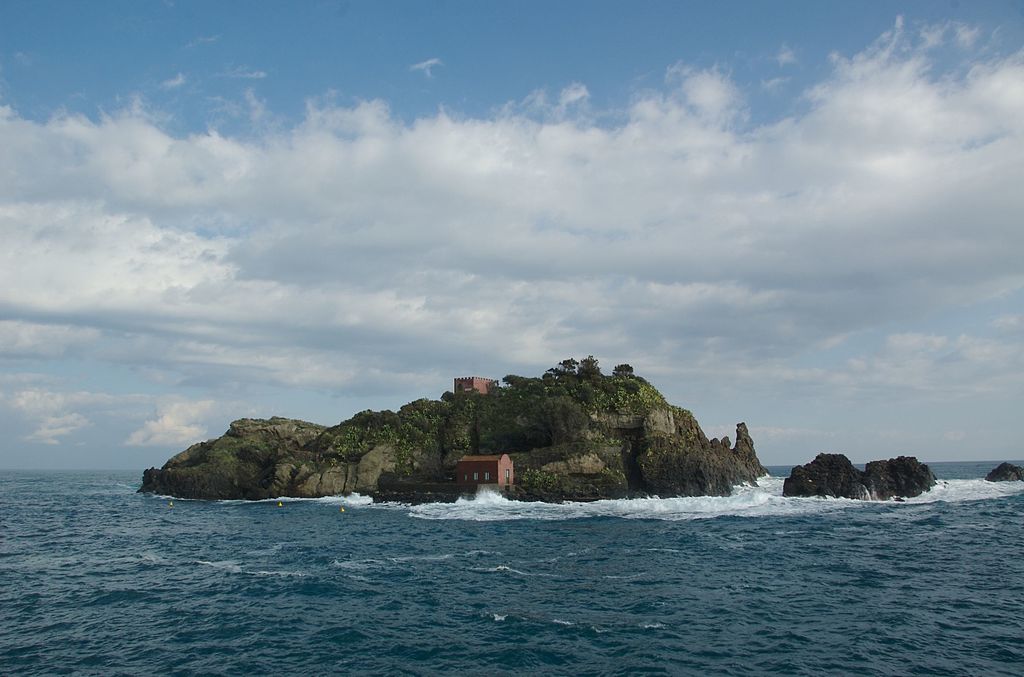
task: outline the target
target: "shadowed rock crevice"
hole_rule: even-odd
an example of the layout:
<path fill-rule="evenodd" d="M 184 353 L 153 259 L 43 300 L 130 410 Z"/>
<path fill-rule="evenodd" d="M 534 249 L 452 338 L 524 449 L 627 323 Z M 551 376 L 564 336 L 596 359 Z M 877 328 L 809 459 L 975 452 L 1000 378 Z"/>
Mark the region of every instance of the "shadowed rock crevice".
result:
<path fill-rule="evenodd" d="M 638 459 L 645 450 L 645 440 L 640 430 L 617 429 L 617 433 L 623 440 L 621 451 L 621 457 L 627 488 L 632 493 L 646 493 L 648 489 Z"/>

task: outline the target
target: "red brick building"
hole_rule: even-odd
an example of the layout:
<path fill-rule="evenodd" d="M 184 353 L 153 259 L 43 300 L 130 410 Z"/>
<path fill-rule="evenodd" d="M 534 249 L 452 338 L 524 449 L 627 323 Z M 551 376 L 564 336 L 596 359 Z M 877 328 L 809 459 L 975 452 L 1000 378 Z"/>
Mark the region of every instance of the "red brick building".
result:
<path fill-rule="evenodd" d="M 475 391 L 485 395 L 498 384 L 496 380 L 473 376 L 467 377 L 455 378 L 453 392 L 466 392 Z"/>
<path fill-rule="evenodd" d="M 514 473 L 513 462 L 507 453 L 499 455 L 468 455 L 459 460 L 456 467 L 456 483 L 463 487 L 495 486 L 500 489 L 504 490 L 514 485 Z"/>

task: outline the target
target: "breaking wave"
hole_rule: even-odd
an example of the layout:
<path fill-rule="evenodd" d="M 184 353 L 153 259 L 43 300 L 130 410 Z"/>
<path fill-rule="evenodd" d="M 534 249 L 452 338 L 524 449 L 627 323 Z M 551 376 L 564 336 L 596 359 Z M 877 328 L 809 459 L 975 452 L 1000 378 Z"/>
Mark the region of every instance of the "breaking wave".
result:
<path fill-rule="evenodd" d="M 432 503 L 407 507 L 411 517 L 430 520 L 498 521 L 505 520 L 564 520 L 602 517 L 627 519 L 681 521 L 731 516 L 738 517 L 793 516 L 896 505 L 993 499 L 1024 492 L 1024 482 L 993 483 L 981 479 L 965 480 L 942 480 L 929 492 L 901 503 L 896 501 L 876 502 L 849 499 L 795 498 L 782 496 L 783 477 L 764 476 L 760 479 L 758 486 L 744 485 L 736 487 L 732 495 L 724 497 L 686 497 L 664 498 L 653 497 L 585 502 L 547 503 L 514 501 L 494 493 L 482 493 L 472 498 L 461 498 L 453 503 Z"/>

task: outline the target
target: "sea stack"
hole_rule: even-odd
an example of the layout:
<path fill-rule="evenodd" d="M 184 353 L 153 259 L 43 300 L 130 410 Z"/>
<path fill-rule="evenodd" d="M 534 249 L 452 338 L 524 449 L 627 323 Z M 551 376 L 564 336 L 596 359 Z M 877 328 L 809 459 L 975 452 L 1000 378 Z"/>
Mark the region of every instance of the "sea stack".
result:
<path fill-rule="evenodd" d="M 992 482 L 1015 481 L 1024 481 L 1024 468 L 1007 462 L 1003 462 L 987 474 L 985 480 Z"/>
<path fill-rule="evenodd" d="M 784 483 L 783 495 L 797 497 L 831 497 L 867 500 L 884 500 L 913 497 L 931 489 L 937 481 L 930 468 L 913 457 L 901 456 L 896 458 L 869 462 L 863 471 L 857 470 L 845 455 L 821 453 L 810 463 L 795 467 Z"/>

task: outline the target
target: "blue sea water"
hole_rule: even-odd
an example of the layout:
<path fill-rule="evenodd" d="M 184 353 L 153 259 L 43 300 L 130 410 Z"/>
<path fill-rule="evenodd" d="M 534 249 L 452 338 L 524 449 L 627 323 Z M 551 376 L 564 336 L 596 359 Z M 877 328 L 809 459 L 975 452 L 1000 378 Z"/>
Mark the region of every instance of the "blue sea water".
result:
<path fill-rule="evenodd" d="M 136 493 L 140 472 L 7 472 L 0 475 L 0 675 L 117 674 L 412 674 L 1019 675 L 1024 673 L 1024 483 L 987 483 L 980 479 L 995 463 L 932 464 L 941 482 L 930 494 L 904 503 L 783 498 L 780 480 L 790 468 L 772 468 L 774 476 L 725 498 L 644 499 L 561 505 L 515 503 L 496 497 L 424 506 L 374 505 L 359 497 L 251 502 L 174 500 Z"/>

